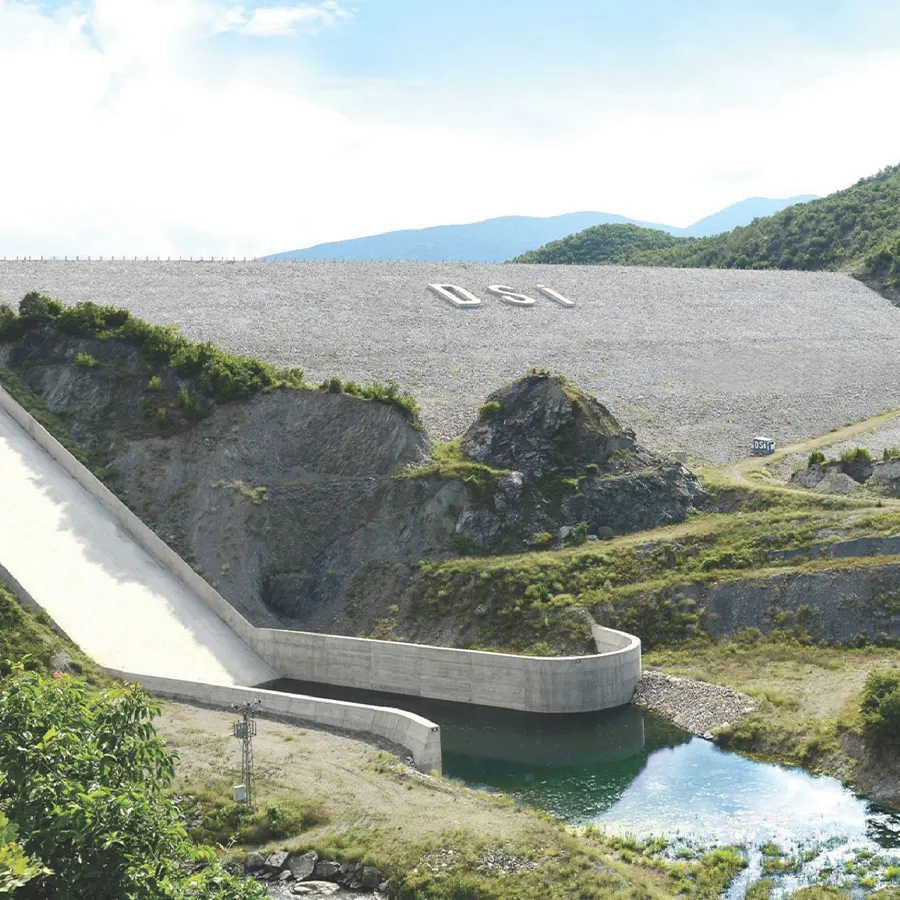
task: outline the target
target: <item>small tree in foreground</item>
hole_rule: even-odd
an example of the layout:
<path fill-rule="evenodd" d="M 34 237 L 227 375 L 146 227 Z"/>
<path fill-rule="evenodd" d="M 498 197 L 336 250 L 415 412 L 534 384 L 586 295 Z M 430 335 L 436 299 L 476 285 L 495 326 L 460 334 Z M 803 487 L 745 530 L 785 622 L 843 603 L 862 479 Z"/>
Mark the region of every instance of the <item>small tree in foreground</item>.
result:
<path fill-rule="evenodd" d="M 900 672 L 894 671 L 875 670 L 870 672 L 864 685 L 860 707 L 862 719 L 869 731 L 881 742 L 896 741 L 900 736 Z"/>
<path fill-rule="evenodd" d="M 18 668 L 0 686 L 0 807 L 14 831 L 22 853 L 32 866 L 38 862 L 47 868 L 18 890 L 16 897 L 79 900 L 104 897 L 134 900 L 179 900 L 202 897 L 217 900 L 254 900 L 265 895 L 260 887 L 224 872 L 211 849 L 191 844 L 176 806 L 163 793 L 174 775 L 173 759 L 153 730 L 152 721 L 159 711 L 140 687 L 132 686 L 92 695 L 83 683 L 68 676 L 50 677 Z"/>

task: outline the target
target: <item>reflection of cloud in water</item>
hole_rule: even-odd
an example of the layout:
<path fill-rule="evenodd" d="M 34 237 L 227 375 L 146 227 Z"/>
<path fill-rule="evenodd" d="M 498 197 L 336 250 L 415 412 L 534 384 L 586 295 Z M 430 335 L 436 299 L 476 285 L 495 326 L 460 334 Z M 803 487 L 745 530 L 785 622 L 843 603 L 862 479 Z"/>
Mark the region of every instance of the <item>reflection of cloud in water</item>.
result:
<path fill-rule="evenodd" d="M 621 825 L 640 832 L 680 831 L 711 842 L 736 842 L 764 840 L 782 835 L 793 841 L 805 837 L 826 838 L 837 833 L 847 836 L 866 836 L 868 804 L 829 778 L 816 778 L 803 771 L 755 762 L 721 750 L 706 741 L 695 739 L 688 744 L 657 751 L 611 809 L 597 818 L 598 822 Z"/>
<path fill-rule="evenodd" d="M 504 790 L 526 804 L 542 808 L 574 824 L 601 822 L 626 832 L 691 837 L 710 843 L 762 843 L 770 839 L 786 847 L 805 840 L 824 842 L 834 838 L 866 843 L 867 837 L 881 846 L 900 846 L 900 816 L 875 810 L 830 778 L 814 778 L 804 771 L 755 762 L 693 737 L 668 723 L 631 708 L 574 716 L 541 716 L 319 685 L 280 681 L 278 689 L 410 709 L 441 724 L 445 774 L 473 786 Z"/>

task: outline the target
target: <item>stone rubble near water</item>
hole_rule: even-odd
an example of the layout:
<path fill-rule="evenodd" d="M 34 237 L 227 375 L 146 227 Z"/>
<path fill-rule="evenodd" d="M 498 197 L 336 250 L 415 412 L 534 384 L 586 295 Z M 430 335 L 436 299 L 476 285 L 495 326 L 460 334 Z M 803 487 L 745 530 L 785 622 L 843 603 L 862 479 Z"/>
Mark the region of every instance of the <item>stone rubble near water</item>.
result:
<path fill-rule="evenodd" d="M 757 709 L 756 703 L 747 695 L 721 686 L 686 678 L 669 675 L 657 670 L 646 670 L 636 687 L 632 700 L 633 705 L 666 719 L 686 730 L 704 738 L 713 739 L 715 730 L 735 724 Z"/>
<path fill-rule="evenodd" d="M 275 851 L 264 857 L 256 852 L 248 853 L 244 865 L 244 874 L 266 884 L 269 896 L 281 900 L 290 900 L 294 897 L 305 897 L 309 900 L 320 900 L 327 897 L 334 897 L 340 900 L 356 900 L 360 898 L 375 900 L 384 897 L 389 887 L 389 883 L 385 876 L 375 867 L 354 863 L 340 863 L 319 859 L 315 852 L 290 854 L 284 851 Z"/>
<path fill-rule="evenodd" d="M 900 376 L 900 310 L 849 276 L 830 273 L 634 268 L 611 266 L 552 266 L 389 263 L 321 263 L 121 262 L 0 262 L 0 302 L 16 303 L 27 291 L 38 289 L 69 303 L 85 299 L 128 307 L 139 316 L 160 324 L 178 323 L 189 338 L 213 341 L 227 349 L 302 369 L 312 383 L 334 375 L 359 381 L 395 379 L 419 400 L 428 432 L 436 439 L 452 438 L 468 427 L 488 393 L 536 367 L 563 373 L 597 396 L 652 449 L 689 451 L 716 464 L 748 456 L 753 435 L 766 434 L 780 445 L 878 414 L 892 406 Z M 571 310 L 541 298 L 532 308 L 513 308 L 487 294 L 489 284 L 507 284 L 535 295 L 534 285 L 546 284 L 577 303 Z M 428 282 L 449 282 L 468 288 L 484 301 L 478 309 L 456 309 L 428 291 Z"/>

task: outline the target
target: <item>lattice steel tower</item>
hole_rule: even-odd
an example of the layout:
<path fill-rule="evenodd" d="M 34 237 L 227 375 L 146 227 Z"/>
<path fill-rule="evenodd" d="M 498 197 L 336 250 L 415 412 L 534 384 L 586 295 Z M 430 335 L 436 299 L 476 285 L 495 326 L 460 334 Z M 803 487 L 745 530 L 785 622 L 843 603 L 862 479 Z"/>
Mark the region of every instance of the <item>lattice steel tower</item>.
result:
<path fill-rule="evenodd" d="M 257 734 L 256 717 L 260 714 L 261 701 L 256 700 L 246 702 L 242 704 L 233 704 L 232 708 L 240 711 L 241 718 L 233 724 L 233 736 L 241 741 L 242 753 L 242 777 L 245 791 L 244 802 L 248 809 L 254 809 L 253 772 L 254 765 L 252 739 Z"/>

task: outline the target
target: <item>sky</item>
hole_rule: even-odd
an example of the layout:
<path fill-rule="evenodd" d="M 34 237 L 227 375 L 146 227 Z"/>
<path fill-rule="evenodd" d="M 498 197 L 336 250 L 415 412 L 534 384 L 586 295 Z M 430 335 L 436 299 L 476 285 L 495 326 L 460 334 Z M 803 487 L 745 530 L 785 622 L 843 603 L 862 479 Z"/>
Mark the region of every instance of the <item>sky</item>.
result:
<path fill-rule="evenodd" d="M 81 0 L 77 2 L 0 0 L 0 256 L 254 256 L 396 229 L 475 221 L 499 215 L 551 215 L 592 209 L 681 227 L 744 197 L 830 193 L 900 160 L 900 123 L 891 102 L 900 81 L 900 4 L 893 0 L 318 0 Z"/>

